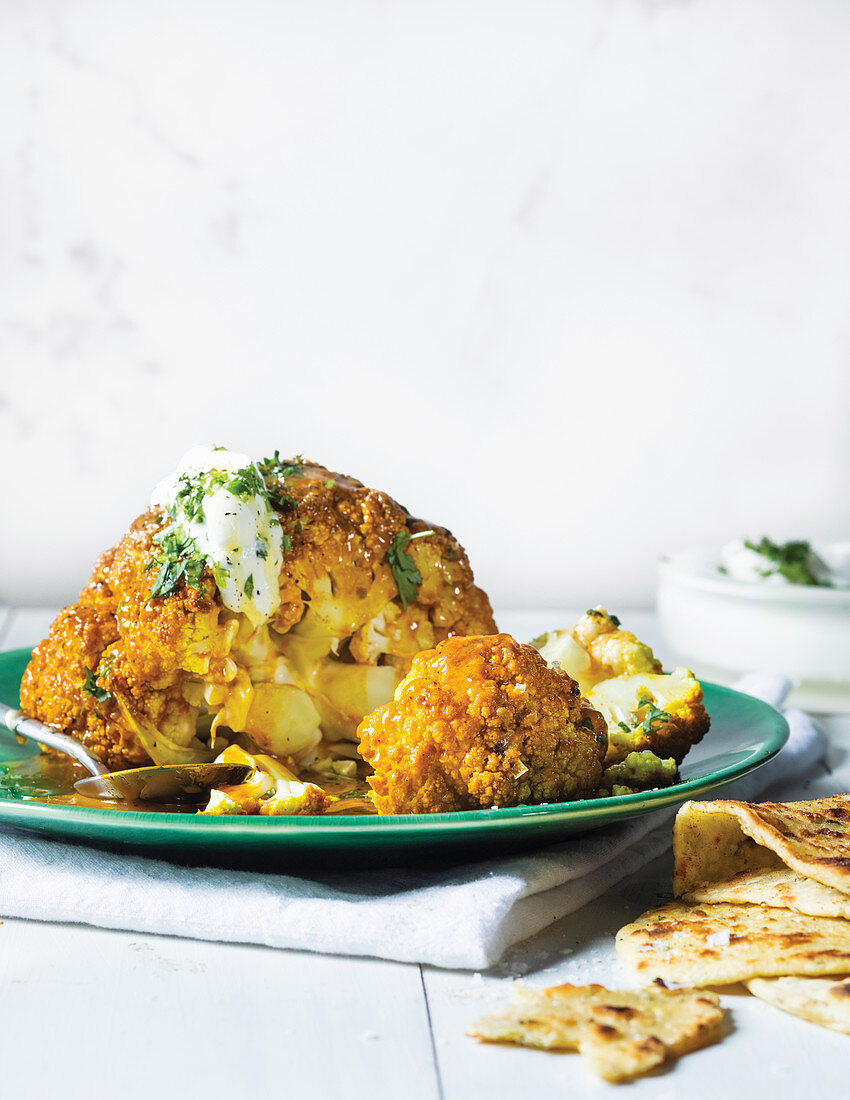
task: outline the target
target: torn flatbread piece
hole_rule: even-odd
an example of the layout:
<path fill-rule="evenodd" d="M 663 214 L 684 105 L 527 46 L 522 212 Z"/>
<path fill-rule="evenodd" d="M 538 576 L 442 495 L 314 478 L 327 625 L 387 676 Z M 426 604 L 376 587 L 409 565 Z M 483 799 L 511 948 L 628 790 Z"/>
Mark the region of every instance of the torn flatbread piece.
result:
<path fill-rule="evenodd" d="M 727 984 L 767 976 L 845 974 L 850 972 L 850 921 L 827 917 L 804 916 L 788 910 L 755 905 L 711 904 L 691 906 L 675 901 L 648 912 L 617 932 L 616 951 L 641 981 L 648 983 L 659 977 L 666 982 L 699 987 Z"/>
<path fill-rule="evenodd" d="M 681 899 L 690 904 L 712 903 L 753 904 L 789 909 L 802 914 L 850 919 L 850 895 L 807 878 L 784 866 L 779 868 L 739 873 L 727 881 L 711 882 L 691 890 Z"/>
<path fill-rule="evenodd" d="M 541 990 L 515 989 L 513 1005 L 502 1013 L 487 1016 L 476 1022 L 468 1034 L 488 1042 L 507 1042 L 549 1050 L 579 1050 L 595 1073 L 610 1081 L 626 1081 L 651 1070 L 672 1058 L 699 1048 L 718 1038 L 723 1016 L 717 995 L 693 990 L 670 990 L 660 985 L 644 990 L 610 991 L 599 985 L 579 987 L 567 984 Z"/>
<path fill-rule="evenodd" d="M 797 977 L 786 976 L 772 979 L 757 978 L 746 983 L 751 993 L 788 1013 L 839 1032 L 850 1034 L 850 978 L 841 979 Z"/>
<path fill-rule="evenodd" d="M 800 875 L 850 895 L 850 795 L 843 794 L 826 798 L 800 802 L 751 804 L 733 801 L 687 802 L 678 812 L 674 827 L 674 894 L 679 897 L 712 882 L 727 880 L 742 872 L 785 865 Z"/>

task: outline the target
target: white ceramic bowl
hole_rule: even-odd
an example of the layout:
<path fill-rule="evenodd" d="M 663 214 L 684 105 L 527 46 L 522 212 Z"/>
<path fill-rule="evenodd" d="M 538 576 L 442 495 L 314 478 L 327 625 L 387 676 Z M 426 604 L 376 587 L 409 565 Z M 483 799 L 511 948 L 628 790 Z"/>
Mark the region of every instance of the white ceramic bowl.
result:
<path fill-rule="evenodd" d="M 681 552 L 660 560 L 657 602 L 659 625 L 672 652 L 699 675 L 723 673 L 723 679 L 754 669 L 773 669 L 812 686 L 823 685 L 829 695 L 837 689 L 850 692 L 850 590 L 798 585 L 762 584 L 727 578 L 716 570 L 721 553 L 718 547 Z"/>

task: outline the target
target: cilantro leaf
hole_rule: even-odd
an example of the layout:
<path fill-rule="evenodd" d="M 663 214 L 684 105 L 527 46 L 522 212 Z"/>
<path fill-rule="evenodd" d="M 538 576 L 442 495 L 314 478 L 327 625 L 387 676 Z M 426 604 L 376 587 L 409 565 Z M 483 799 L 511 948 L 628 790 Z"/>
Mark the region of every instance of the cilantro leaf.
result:
<path fill-rule="evenodd" d="M 83 690 L 92 696 L 96 701 L 102 702 L 112 697 L 110 691 L 98 686 L 97 677 L 93 669 L 85 666 L 85 671 L 86 675 Z"/>
<path fill-rule="evenodd" d="M 268 497 L 273 506 L 281 510 L 294 509 L 297 505 L 297 500 L 285 491 L 284 483 L 288 478 L 302 476 L 303 457 L 299 455 L 293 459 L 287 460 L 281 459 L 279 452 L 276 448 L 273 457 L 266 457 L 257 464 L 265 480 Z M 269 485 L 269 479 L 279 484 Z"/>
<path fill-rule="evenodd" d="M 603 618 L 605 617 L 606 613 L 599 609 L 592 609 L 587 610 L 585 613 L 587 616 Z M 608 617 L 615 627 L 619 627 L 621 625 L 621 621 L 615 614 L 608 614 Z"/>
<path fill-rule="evenodd" d="M 664 725 L 672 720 L 671 715 L 659 707 L 644 692 L 638 700 L 638 709 L 646 707 L 647 712 L 643 720 L 635 729 L 648 735 L 658 731 Z"/>
<path fill-rule="evenodd" d="M 205 566 L 205 559 L 198 553 L 195 541 L 190 537 L 181 538 L 173 530 L 167 529 L 154 535 L 154 541 L 160 548 L 160 554 L 147 563 L 145 567 L 146 573 L 158 565 L 159 569 L 151 589 L 151 598 L 166 597 L 179 588 L 184 579 L 186 584 L 199 589 Z"/>
<path fill-rule="evenodd" d="M 403 530 L 395 535 L 388 551 L 387 557 L 403 608 L 407 609 L 408 605 L 416 600 L 422 580 L 421 575 L 412 559 L 405 549 L 411 539 L 410 532 Z"/>
<path fill-rule="evenodd" d="M 245 500 L 255 496 L 260 496 L 266 493 L 266 487 L 263 479 L 255 467 L 251 465 L 236 471 L 230 479 L 225 484 L 225 488 L 240 499 Z"/>
<path fill-rule="evenodd" d="M 799 540 L 778 544 L 764 536 L 758 544 L 747 540 L 744 544 L 746 548 L 764 557 L 771 564 L 762 572 L 763 577 L 778 574 L 784 577 L 791 583 L 812 586 L 830 587 L 829 583 L 818 580 L 811 566 L 821 564 L 808 541 Z"/>

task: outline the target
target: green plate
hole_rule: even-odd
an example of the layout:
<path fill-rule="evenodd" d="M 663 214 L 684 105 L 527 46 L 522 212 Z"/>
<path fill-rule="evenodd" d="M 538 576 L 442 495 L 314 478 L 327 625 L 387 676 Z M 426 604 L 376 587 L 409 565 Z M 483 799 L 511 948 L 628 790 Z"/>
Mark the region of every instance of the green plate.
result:
<path fill-rule="evenodd" d="M 204 816 L 166 812 L 135 812 L 45 804 L 22 800 L 0 790 L 0 824 L 118 850 L 142 850 L 173 861 L 273 868 L 308 863 L 313 870 L 344 866 L 404 865 L 424 861 L 451 862 L 540 846 L 669 806 L 726 784 L 763 765 L 780 750 L 788 738 L 788 723 L 775 709 L 754 698 L 714 684 L 704 684 L 705 704 L 713 723 L 703 742 L 692 750 L 681 769 L 681 782 L 669 788 L 624 796 L 531 806 L 432 815 L 301 817 Z M 0 700 L 17 707 L 19 682 L 31 650 L 22 649 L 0 654 Z M 18 745 L 12 734 L 0 732 L 0 764 L 30 758 L 39 751 L 30 744 Z"/>

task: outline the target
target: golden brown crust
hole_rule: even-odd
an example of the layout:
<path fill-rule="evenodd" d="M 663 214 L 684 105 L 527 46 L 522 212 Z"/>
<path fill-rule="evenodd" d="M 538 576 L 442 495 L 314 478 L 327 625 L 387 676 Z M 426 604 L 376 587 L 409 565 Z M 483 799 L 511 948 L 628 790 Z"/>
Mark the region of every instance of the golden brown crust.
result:
<path fill-rule="evenodd" d="M 631 752 L 651 751 L 661 759 L 673 758 L 679 766 L 692 747 L 701 741 L 710 727 L 710 718 L 701 701 L 695 701 L 660 722 L 651 724 L 649 729 L 633 730 L 621 743 L 613 738 L 609 745 L 606 760 L 606 767 L 620 762 Z"/>
<path fill-rule="evenodd" d="M 406 680 L 398 688 L 395 699 L 366 718 L 358 730 L 361 754 L 376 771 L 370 780 L 379 813 L 430 813 L 563 800 L 587 796 L 599 787 L 606 741 L 605 720 L 580 696 L 576 682 L 558 668 L 549 667 L 537 651 L 504 634 L 447 639 L 435 649 L 415 656 Z"/>
<path fill-rule="evenodd" d="M 108 732 L 109 722 L 103 707 L 98 707 L 94 698 L 83 691 L 87 668 L 97 669 L 102 651 L 118 638 L 114 618 L 94 607 L 73 605 L 62 610 L 52 625 L 48 638 L 36 647 L 22 679 L 20 694 L 22 710 L 44 722 L 80 738 L 97 754 L 107 750 L 113 739 Z"/>
<path fill-rule="evenodd" d="M 150 598 L 156 571 L 149 566 L 159 551 L 153 537 L 163 528 L 164 514 L 153 509 L 138 517 L 118 544 L 100 556 L 76 604 L 62 612 L 33 656 L 22 684 L 22 706 L 30 716 L 76 734 L 112 768 L 148 762 L 150 756 L 138 731 L 153 726 L 183 747 L 192 740 L 198 713 L 198 684 L 232 685 L 238 673 L 233 615 L 222 606 L 211 571 L 206 571 L 199 590 L 185 584 L 166 598 Z M 363 664 L 391 663 L 404 673 L 415 653 L 455 633 L 495 630 L 488 597 L 475 587 L 465 552 L 447 531 L 433 527 L 434 534 L 408 543 L 409 552 L 424 578 L 416 601 L 403 609 L 386 555 L 398 532 L 431 529 L 420 521 L 411 521 L 404 509 L 387 495 L 309 462 L 281 486 L 296 506 L 279 509 L 282 528 L 291 541 L 279 577 L 281 604 L 272 626 L 283 635 L 308 617 L 326 634 L 347 647 L 341 658 Z M 98 700 L 84 689 L 87 668 L 97 677 L 97 688 L 110 692 L 110 699 Z M 370 624 L 377 620 L 383 628 L 377 646 L 371 639 Z"/>
<path fill-rule="evenodd" d="M 419 644 L 411 648 L 411 632 L 397 629 L 397 639 L 388 652 L 408 659 L 420 650 L 455 634 L 486 633 L 496 629 L 487 595 L 476 586 L 466 553 L 448 530 L 410 517 L 407 512 L 386 493 L 364 487 L 359 481 L 312 463 L 304 463 L 299 474 L 286 480 L 284 490 L 297 501 L 296 509 L 281 511 L 281 526 L 292 542 L 292 549 L 286 554 L 281 575 L 281 604 L 274 626 L 283 633 L 300 620 L 306 603 L 323 602 L 322 584 L 331 577 L 334 597 L 351 609 L 347 620 L 342 625 L 348 638 L 392 603 L 407 619 Z M 405 529 L 413 534 L 433 530 L 434 534 L 412 540 L 405 549 L 423 577 L 416 600 L 404 613 L 387 556 L 394 538 Z"/>

